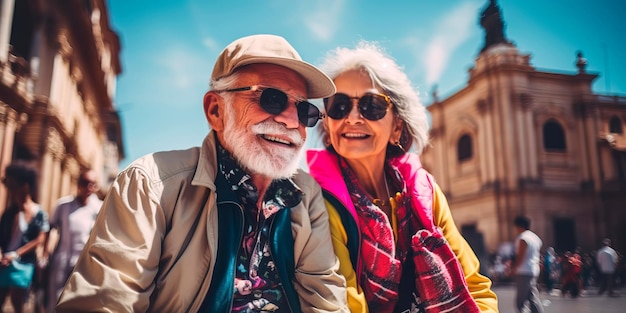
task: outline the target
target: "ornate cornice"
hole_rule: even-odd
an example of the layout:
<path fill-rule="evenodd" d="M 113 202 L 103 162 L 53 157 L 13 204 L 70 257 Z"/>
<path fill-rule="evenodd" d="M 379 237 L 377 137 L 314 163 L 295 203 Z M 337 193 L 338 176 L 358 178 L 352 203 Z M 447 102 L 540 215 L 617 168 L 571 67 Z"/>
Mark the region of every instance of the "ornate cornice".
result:
<path fill-rule="evenodd" d="M 13 109 L 3 102 L 0 101 L 0 123 L 4 125 L 11 121 L 15 121 L 16 120 L 17 112 Z"/>
<path fill-rule="evenodd" d="M 62 57 L 67 60 L 69 60 L 72 54 L 73 50 L 68 37 L 66 31 L 61 31 L 63 32 L 60 32 L 57 38 L 59 46 L 59 52 Z"/>
<path fill-rule="evenodd" d="M 62 137 L 56 129 L 51 127 L 52 128 L 48 128 L 47 143 L 46 149 L 55 159 L 62 160 L 65 155 L 65 148 Z"/>
<path fill-rule="evenodd" d="M 77 177 L 79 174 L 80 167 L 78 162 L 74 157 L 73 155 L 66 155 L 65 159 L 64 160 L 63 165 L 67 172 L 73 177 Z"/>
<path fill-rule="evenodd" d="M 0 101 L 0 124 L 5 125 L 9 123 L 16 123 L 16 129 L 18 132 L 22 125 L 24 125 L 28 120 L 28 113 L 19 113 L 4 102 Z"/>

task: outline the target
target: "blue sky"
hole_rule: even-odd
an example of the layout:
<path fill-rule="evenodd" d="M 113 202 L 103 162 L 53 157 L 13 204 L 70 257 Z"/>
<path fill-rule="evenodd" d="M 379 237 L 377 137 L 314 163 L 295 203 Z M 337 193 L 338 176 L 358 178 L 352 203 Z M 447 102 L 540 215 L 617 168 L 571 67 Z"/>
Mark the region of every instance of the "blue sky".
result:
<path fill-rule="evenodd" d="M 406 71 L 425 104 L 431 103 L 433 86 L 437 85 L 439 98 L 445 98 L 463 87 L 468 79 L 468 72 L 483 45 L 484 33 L 478 22 L 480 13 L 489 0 L 397 0 L 381 1 L 333 0 L 311 1 L 277 0 L 256 1 L 164 0 L 108 0 L 111 27 L 119 34 L 121 41 L 121 59 L 123 71 L 118 79 L 116 105 L 121 114 L 126 157 L 120 164 L 122 168 L 138 157 L 155 151 L 187 148 L 200 145 L 209 129 L 203 114 L 202 101 L 216 57 L 227 44 L 240 37 L 258 33 L 269 33 L 283 36 L 298 50 L 305 61 L 319 65 L 327 51 L 339 46 L 352 47 L 361 39 L 378 42 Z M 592 87 L 596 93 L 626 95 L 626 23 L 623 18 L 626 11 L 626 0 L 499 0 L 507 38 L 515 43 L 520 51 L 531 55 L 531 64 L 539 70 L 568 73 L 575 73 L 576 52 L 580 50 L 588 61 L 587 71 L 601 74 Z"/>

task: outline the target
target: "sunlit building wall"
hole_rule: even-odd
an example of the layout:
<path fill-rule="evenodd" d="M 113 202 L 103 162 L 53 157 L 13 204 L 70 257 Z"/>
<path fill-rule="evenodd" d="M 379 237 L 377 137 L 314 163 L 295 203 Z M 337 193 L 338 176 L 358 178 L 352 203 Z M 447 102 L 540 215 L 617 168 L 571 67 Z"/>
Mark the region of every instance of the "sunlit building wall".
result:
<path fill-rule="evenodd" d="M 626 250 L 626 97 L 593 93 L 592 84 L 599 74 L 586 72 L 587 61 L 581 52 L 572 51 L 572 56 L 572 71 L 568 73 L 541 71 L 532 66 L 529 55 L 520 52 L 516 46 L 505 38 L 499 7 L 492 2 L 481 15 L 481 24 L 485 30 L 485 45 L 477 57 L 466 86 L 445 99 L 435 98 L 428 108 L 432 117 L 431 144 L 423 154 L 423 165 L 431 171 L 447 196 L 457 225 L 473 246 L 478 246 L 481 254 L 494 253 L 502 243 L 513 241 L 515 236 L 512 222 L 515 216 L 522 214 L 532 218 L 532 229 L 544 240 L 544 249 L 551 245 L 561 252 L 578 248 L 588 251 L 599 248 L 602 237 L 610 237 L 619 249 Z"/>
<path fill-rule="evenodd" d="M 110 27 L 106 0 L 0 0 L 0 171 L 14 160 L 21 159 L 31 161 L 39 170 L 38 202 L 49 211 L 53 209 L 58 198 L 75 192 L 76 181 L 81 169 L 90 168 L 96 170 L 101 178 L 102 190 L 106 190 L 119 170 L 118 165 L 124 154 L 120 120 L 114 104 L 116 78 L 121 72 L 119 57 L 120 49 L 119 37 Z M 7 196 L 5 187 L 0 187 L 0 212 L 4 211 Z"/>

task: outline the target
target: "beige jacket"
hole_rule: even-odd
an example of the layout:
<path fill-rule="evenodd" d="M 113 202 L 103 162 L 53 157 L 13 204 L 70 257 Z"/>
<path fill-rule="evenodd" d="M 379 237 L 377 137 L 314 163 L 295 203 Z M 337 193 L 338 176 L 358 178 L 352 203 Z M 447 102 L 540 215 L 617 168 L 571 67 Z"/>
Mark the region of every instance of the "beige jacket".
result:
<path fill-rule="evenodd" d="M 109 191 L 87 244 L 57 304 L 56 312 L 197 312 L 210 286 L 217 247 L 217 228 L 229 225 L 218 225 L 215 188 L 216 166 L 215 139 L 211 131 L 201 146 L 181 151 L 159 152 L 140 158 L 119 174 Z M 306 173 L 299 171 L 292 180 L 305 192 L 302 202 L 291 210 L 292 230 L 294 238 L 295 285 L 303 312 L 347 312 L 345 280 L 338 272 L 338 261 L 334 254 L 329 229 L 328 218 L 319 185 Z M 185 250 L 175 262 L 202 206 L 204 206 L 196 229 Z"/>

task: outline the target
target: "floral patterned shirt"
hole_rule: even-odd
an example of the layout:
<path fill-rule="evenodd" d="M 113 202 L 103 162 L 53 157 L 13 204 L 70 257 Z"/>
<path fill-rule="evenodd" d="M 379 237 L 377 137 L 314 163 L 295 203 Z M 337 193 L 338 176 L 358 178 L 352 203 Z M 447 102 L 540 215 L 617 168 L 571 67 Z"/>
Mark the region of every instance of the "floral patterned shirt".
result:
<path fill-rule="evenodd" d="M 291 179 L 274 180 L 269 187 L 262 202 L 262 210 L 258 209 L 256 204 L 259 197 L 257 188 L 252 182 L 250 175 L 243 170 L 229 152 L 217 142 L 217 147 L 220 172 L 228 182 L 243 208 L 244 222 L 243 239 L 237 257 L 232 312 L 289 312 L 280 277 L 274 263 L 269 244 L 269 237 L 275 212 L 298 205 L 302 198 L 302 191 L 295 185 Z"/>

